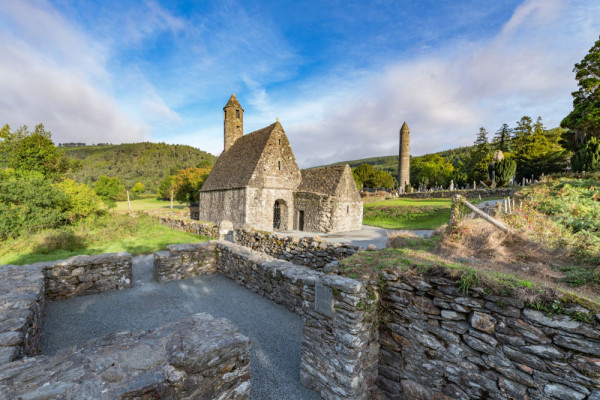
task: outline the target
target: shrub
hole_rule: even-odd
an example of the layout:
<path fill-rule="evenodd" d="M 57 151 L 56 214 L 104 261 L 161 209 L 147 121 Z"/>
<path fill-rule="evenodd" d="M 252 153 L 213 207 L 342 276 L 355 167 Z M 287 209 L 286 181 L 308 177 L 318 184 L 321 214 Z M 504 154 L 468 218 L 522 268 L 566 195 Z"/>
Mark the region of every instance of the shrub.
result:
<path fill-rule="evenodd" d="M 62 192 L 66 194 L 66 198 L 62 206 L 66 217 L 70 222 L 83 218 L 100 211 L 101 207 L 101 200 L 91 188 L 87 185 L 78 183 L 70 179 L 66 179 L 56 185 Z"/>
<path fill-rule="evenodd" d="M 115 207 L 116 203 L 117 196 L 125 190 L 125 188 L 118 178 L 114 177 L 110 178 L 106 176 L 101 176 L 99 180 L 95 183 L 94 188 L 95 193 L 100 197 L 107 206 L 107 207 L 111 208 Z"/>
<path fill-rule="evenodd" d="M 496 163 L 495 170 L 496 176 L 496 180 L 499 186 L 506 186 L 515 175 L 517 167 L 517 165 L 515 161 L 511 159 L 504 159 Z"/>

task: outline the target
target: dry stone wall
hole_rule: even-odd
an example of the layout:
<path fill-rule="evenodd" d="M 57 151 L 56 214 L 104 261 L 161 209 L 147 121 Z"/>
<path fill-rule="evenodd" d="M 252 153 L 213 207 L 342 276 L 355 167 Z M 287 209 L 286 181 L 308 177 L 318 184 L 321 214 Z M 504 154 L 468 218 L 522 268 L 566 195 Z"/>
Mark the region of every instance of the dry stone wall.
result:
<path fill-rule="evenodd" d="M 247 228 L 235 230 L 234 238 L 235 242 L 242 245 L 257 251 L 265 253 L 273 257 L 294 263 L 294 264 L 303 265 L 315 270 L 322 271 L 326 265 L 337 262 L 358 252 L 360 247 L 349 244 L 329 243 L 321 240 L 317 237 L 307 237 L 303 238 L 287 237 L 281 237 L 275 234 L 271 233 L 257 231 Z"/>
<path fill-rule="evenodd" d="M 316 391 L 326 400 L 349 399 L 358 400 L 369 399 L 378 373 L 377 365 L 379 350 L 376 328 L 374 326 L 375 317 L 373 303 L 374 298 L 369 295 L 364 285 L 360 281 L 333 275 L 323 275 L 315 284 L 305 285 L 303 292 L 303 308 L 302 313 L 304 320 L 302 348 L 301 381 L 304 385 Z M 324 296 L 327 301 L 327 308 L 331 310 L 330 316 L 321 310 Z"/>
<path fill-rule="evenodd" d="M 198 221 L 197 210 L 195 218 L 177 218 L 169 216 L 160 216 L 159 219 L 160 223 L 170 228 L 210 238 L 219 238 L 218 229 L 217 225 L 207 222 Z"/>
<path fill-rule="evenodd" d="M 33 266 L 23 266 L 5 265 L 0 267 L 0 365 L 7 363 L 26 356 L 32 356 L 39 353 L 39 346 L 43 329 L 43 323 L 45 306 L 44 291 L 44 276 L 41 268 Z"/>
<path fill-rule="evenodd" d="M 88 342 L 80 349 L 67 349 L 53 357 L 37 357 L 13 362 L 0 367 L 0 392 L 3 398 L 38 399 L 60 398 L 69 400 L 90 399 L 221 399 L 240 400 L 248 398 L 250 388 L 249 339 L 225 319 L 216 319 L 207 314 L 197 314 L 190 317 L 152 330 L 139 333 L 119 332 Z"/>
<path fill-rule="evenodd" d="M 471 399 L 556 399 L 567 400 L 600 399 L 600 330 L 597 325 L 574 320 L 567 316 L 552 316 L 526 307 L 522 302 L 511 297 L 498 297 L 484 294 L 483 290 L 474 289 L 468 296 L 459 292 L 455 282 L 442 278 L 402 277 L 395 273 L 387 273 L 385 277 L 389 288 L 384 294 L 383 303 L 390 314 L 390 320 L 381 329 L 378 385 L 390 399 L 436 399 L 440 400 Z M 574 312 L 586 312 L 585 308 L 577 308 Z"/>
<path fill-rule="evenodd" d="M 111 290 L 120 290 L 132 287 L 132 259 L 130 253 L 111 253 L 91 256 L 76 256 L 63 260 L 33 264 L 31 265 L 43 268 L 45 279 L 45 297 L 50 300 L 58 300 L 81 295 L 96 294 Z"/>
<path fill-rule="evenodd" d="M 371 323 L 374 311 L 366 289 L 359 281 L 343 277 L 324 274 L 305 267 L 276 259 L 270 256 L 233 243 L 221 241 L 217 243 L 217 269 L 224 275 L 249 289 L 285 306 L 290 310 L 302 316 L 304 321 L 301 368 L 301 380 L 304 385 L 316 391 L 325 399 L 367 399 L 376 379 L 378 347 L 375 331 Z M 317 292 L 326 295 L 319 300 L 320 307 L 317 311 Z"/>
<path fill-rule="evenodd" d="M 215 255 L 216 247 L 214 242 L 204 242 L 200 243 L 168 245 L 167 250 L 154 253 L 154 276 L 156 281 L 161 282 L 184 279 L 200 275 L 213 274 L 217 272 Z"/>

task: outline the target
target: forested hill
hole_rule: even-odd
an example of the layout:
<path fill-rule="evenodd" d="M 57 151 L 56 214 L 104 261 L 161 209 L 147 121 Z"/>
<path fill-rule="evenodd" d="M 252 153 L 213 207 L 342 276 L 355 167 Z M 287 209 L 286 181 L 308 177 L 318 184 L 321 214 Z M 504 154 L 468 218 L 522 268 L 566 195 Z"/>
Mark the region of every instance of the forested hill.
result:
<path fill-rule="evenodd" d="M 338 162 L 330 165 L 343 165 L 348 164 L 352 169 L 362 164 L 372 164 L 376 169 L 380 169 L 396 175 L 398 166 L 398 155 L 392 155 L 390 156 L 385 156 L 366 158 L 362 159 Z M 466 146 L 434 153 L 446 159 L 454 164 L 459 160 L 463 160 L 467 158 L 471 152 L 474 146 Z M 411 157 L 412 160 L 423 156 L 417 156 L 415 157 Z"/>
<path fill-rule="evenodd" d="M 131 188 L 135 183 L 140 182 L 145 186 L 145 192 L 152 193 L 156 192 L 159 184 L 166 176 L 175 174 L 177 170 L 190 167 L 195 167 L 202 161 L 209 161 L 212 165 L 217 158 L 211 154 L 193 147 L 184 145 L 173 145 L 162 143 L 138 143 L 114 145 L 70 146 L 60 146 L 66 150 L 67 156 L 81 160 L 82 164 L 81 168 L 73 175 L 73 179 L 85 183 L 92 184 L 102 175 L 119 178 L 127 188 Z"/>

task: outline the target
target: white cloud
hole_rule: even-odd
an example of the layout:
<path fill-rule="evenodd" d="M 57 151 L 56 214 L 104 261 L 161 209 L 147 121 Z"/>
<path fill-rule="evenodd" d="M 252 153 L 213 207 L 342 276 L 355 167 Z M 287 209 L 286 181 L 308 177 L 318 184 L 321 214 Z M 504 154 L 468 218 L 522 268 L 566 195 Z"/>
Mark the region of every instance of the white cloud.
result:
<path fill-rule="evenodd" d="M 598 37 L 600 30 L 600 5 L 581 1 L 577 2 L 530 0 L 518 7 L 495 38 L 472 43 L 453 42 L 426 55 L 389 64 L 367 78 L 339 81 L 327 78 L 313 82 L 311 88 L 295 95 L 295 101 L 277 100 L 270 108 L 289 110 L 287 114 L 295 114 L 291 123 L 283 122 L 300 164 L 304 167 L 344 160 L 397 153 L 399 128 L 405 120 L 410 127 L 412 153 L 416 155 L 471 144 L 480 126 L 484 126 L 492 133 L 505 122 L 512 126 L 523 115 L 542 116 L 547 126 L 557 126 L 571 108 L 570 93 L 574 88 L 573 64 L 582 58 Z M 320 90 L 328 96 L 314 96 Z"/>
<path fill-rule="evenodd" d="M 118 143 L 145 140 L 147 129 L 142 125 L 133 123 L 118 107 L 116 100 L 100 88 L 110 88 L 110 75 L 104 67 L 106 49 L 99 43 L 91 40 L 65 19 L 45 1 L 21 1 L 17 2 L 3 2 L 0 8 L 0 21 L 7 22 L 0 32 L 0 93 L 0 114 L 4 119 L 1 123 L 8 123 L 14 127 L 25 125 L 31 126 L 41 122 L 51 131 L 55 142 L 77 141 L 90 143 L 105 142 Z"/>

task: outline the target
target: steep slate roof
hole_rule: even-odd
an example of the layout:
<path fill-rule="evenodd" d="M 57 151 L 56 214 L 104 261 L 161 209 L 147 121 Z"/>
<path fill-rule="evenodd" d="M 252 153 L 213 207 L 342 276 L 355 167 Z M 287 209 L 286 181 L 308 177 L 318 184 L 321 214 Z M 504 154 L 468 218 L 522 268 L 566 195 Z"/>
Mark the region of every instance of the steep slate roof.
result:
<path fill-rule="evenodd" d="M 297 190 L 299 192 L 307 192 L 324 194 L 329 195 L 336 195 L 337 190 L 343 175 L 346 165 L 342 166 L 331 166 L 301 170 L 302 180 Z"/>
<path fill-rule="evenodd" d="M 230 148 L 219 156 L 204 184 L 201 191 L 241 188 L 248 186 L 250 180 L 255 170 L 268 141 L 273 131 L 281 123 L 277 122 L 271 125 L 243 136 L 237 140 Z"/>

